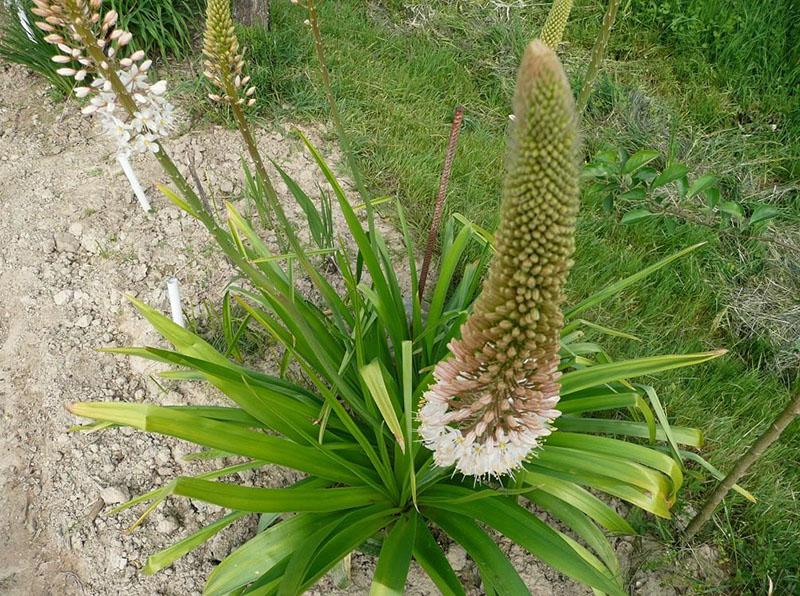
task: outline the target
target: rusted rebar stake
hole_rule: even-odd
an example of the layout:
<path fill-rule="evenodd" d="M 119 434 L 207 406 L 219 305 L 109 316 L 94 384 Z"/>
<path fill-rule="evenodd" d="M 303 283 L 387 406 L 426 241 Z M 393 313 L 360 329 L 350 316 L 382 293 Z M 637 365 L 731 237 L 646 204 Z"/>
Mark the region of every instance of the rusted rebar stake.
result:
<path fill-rule="evenodd" d="M 429 231 L 425 253 L 419 280 L 419 301 L 423 300 L 427 277 L 434 248 L 438 235 L 449 180 L 456 149 L 457 141 L 462 123 L 464 110 L 463 106 L 459 105 L 455 109 L 442 172 L 434 209 L 433 217 Z"/>

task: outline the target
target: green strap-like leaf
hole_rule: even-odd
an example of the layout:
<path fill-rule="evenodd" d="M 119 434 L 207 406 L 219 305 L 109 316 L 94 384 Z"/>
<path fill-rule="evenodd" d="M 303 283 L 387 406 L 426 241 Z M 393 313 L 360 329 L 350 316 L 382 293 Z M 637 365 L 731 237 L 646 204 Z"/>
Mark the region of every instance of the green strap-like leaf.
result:
<path fill-rule="evenodd" d="M 526 470 L 519 472 L 522 481 L 540 491 L 545 492 L 573 505 L 611 532 L 622 534 L 637 534 L 631 525 L 612 508 L 585 489 L 574 483 L 552 476 L 548 470 L 533 471 Z"/>
<path fill-rule="evenodd" d="M 454 540 L 463 547 L 478 567 L 487 594 L 495 593 L 502 596 L 529 596 L 530 592 L 514 567 L 506 556 L 491 537 L 474 522 L 472 518 L 442 508 L 426 507 L 423 513 L 428 517 Z"/>
<path fill-rule="evenodd" d="M 679 355 L 666 355 L 600 364 L 568 372 L 560 378 L 561 394 L 565 395 L 588 388 L 612 382 L 698 364 L 711 360 L 725 354 L 725 349 L 702 353 Z"/>
<path fill-rule="evenodd" d="M 526 465 L 526 469 L 543 474 L 547 474 L 574 483 L 601 491 L 624 500 L 644 510 L 666 519 L 671 517 L 669 504 L 666 499 L 666 492 L 653 492 L 641 489 L 626 482 L 604 475 L 599 471 L 595 473 L 576 470 L 563 470 L 552 467 L 539 466 L 535 460 Z"/>
<path fill-rule="evenodd" d="M 543 491 L 535 491 L 524 495 L 531 501 L 558 519 L 579 536 L 600 557 L 607 568 L 612 572 L 617 582 L 621 584 L 620 569 L 616 553 L 602 532 L 586 515 L 573 505 Z"/>
<path fill-rule="evenodd" d="M 394 403 L 389 394 L 386 385 L 381 368 L 380 361 L 376 359 L 369 364 L 360 369 L 360 373 L 385 422 L 397 441 L 402 452 L 405 452 L 406 447 L 403 430 L 398 419 Z"/>
<path fill-rule="evenodd" d="M 418 517 L 413 554 L 414 558 L 431 579 L 444 596 L 465 596 L 465 591 L 442 549 L 437 543 L 422 517 Z"/>
<path fill-rule="evenodd" d="M 180 477 L 175 480 L 173 494 L 199 500 L 235 510 L 255 512 L 320 512 L 337 511 L 374 504 L 385 501 L 385 497 L 371 488 L 359 487 L 325 488 L 321 489 L 305 488 L 265 488 L 249 487 L 188 477 Z"/>
<path fill-rule="evenodd" d="M 624 596 L 624 592 L 614 580 L 610 572 L 604 573 L 596 569 L 571 547 L 556 531 L 511 499 L 504 497 L 496 497 L 479 500 L 464 501 L 454 504 L 440 500 L 435 503 L 437 508 L 469 516 L 490 526 L 518 544 L 535 556 L 568 576 L 609 594 Z M 439 484 L 420 497 L 420 504 L 424 504 L 426 498 L 448 497 L 454 499 L 477 492 L 466 488 Z M 501 594 L 510 593 L 501 590 Z"/>
<path fill-rule="evenodd" d="M 554 424 L 559 430 L 586 433 L 601 433 L 617 435 L 631 436 L 649 439 L 650 435 L 650 429 L 647 424 L 625 420 L 585 418 L 569 415 L 564 415 L 557 419 Z M 671 431 L 677 443 L 697 447 L 701 447 L 703 443 L 703 436 L 701 431 L 692 428 L 671 426 Z M 667 437 L 663 429 L 659 427 L 656 431 L 656 440 L 661 441 L 666 441 Z"/>
<path fill-rule="evenodd" d="M 358 485 L 363 484 L 358 475 L 336 464 L 334 459 L 326 458 L 322 450 L 302 446 L 288 440 L 245 429 L 239 425 L 207 419 L 182 411 L 142 404 L 116 403 L 84 403 L 70 404 L 69 410 L 76 415 L 96 420 L 112 422 L 189 441 L 205 447 L 221 449 L 270 463 L 286 466 L 325 478 L 332 481 Z M 370 475 L 371 471 L 363 469 L 362 474 Z"/>
<path fill-rule="evenodd" d="M 222 596 L 257 580 L 279 563 L 287 559 L 298 545 L 317 528 L 337 518 L 339 514 L 317 514 L 303 513 L 289 518 L 274 525 L 254 537 L 234 551 L 217 566 L 208 577 L 204 592 L 205 596 Z"/>
<path fill-rule="evenodd" d="M 610 297 L 619 293 L 629 286 L 640 281 L 655 272 L 674 261 L 688 254 L 706 243 L 702 242 L 688 247 L 655 263 L 628 277 L 612 284 L 575 305 L 564 312 L 565 319 L 572 319 L 582 312 Z"/>
<path fill-rule="evenodd" d="M 417 525 L 417 511 L 411 511 L 400 517 L 384 539 L 373 577 L 369 596 L 402 596 L 411 560 Z"/>
<path fill-rule="evenodd" d="M 207 541 L 219 532 L 249 512 L 235 511 L 228 514 L 169 547 L 149 556 L 143 571 L 146 575 L 151 575 L 169 566 L 175 561 L 193 550 L 201 544 Z"/>
<path fill-rule="evenodd" d="M 680 466 L 675 459 L 655 449 L 612 438 L 565 432 L 557 432 L 548 437 L 547 445 L 566 447 L 577 450 L 583 450 L 636 462 L 657 470 L 670 477 L 673 487 L 673 496 L 683 483 L 683 474 Z"/>
<path fill-rule="evenodd" d="M 339 525 L 331 534 L 330 539 L 319 548 L 310 564 L 306 578 L 300 590 L 304 591 L 312 586 L 339 561 L 369 538 L 373 536 L 397 517 L 399 510 L 378 506 L 355 511 L 344 517 Z"/>

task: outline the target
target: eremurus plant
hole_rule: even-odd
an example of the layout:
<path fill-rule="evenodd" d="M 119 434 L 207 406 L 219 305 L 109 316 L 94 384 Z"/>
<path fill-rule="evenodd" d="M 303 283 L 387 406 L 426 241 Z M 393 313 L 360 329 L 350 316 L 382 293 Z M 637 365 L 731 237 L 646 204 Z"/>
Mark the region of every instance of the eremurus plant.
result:
<path fill-rule="evenodd" d="M 518 81 L 500 226 L 494 240 L 463 219 L 459 229 L 452 220 L 426 314 L 420 307 L 414 245 L 399 205 L 398 215 L 407 248 L 410 283 L 403 288 L 380 230 L 365 230 L 346 194 L 317 149 L 303 138 L 334 196 L 351 238 L 332 250 L 335 274 L 318 266 L 276 200 L 275 215 L 292 255 L 273 255 L 251 219 L 228 203 L 226 227 L 217 223 L 160 144 L 156 155 L 176 186 L 165 196 L 205 226 L 241 275 L 231 291 L 253 325 L 264 329 L 304 375 L 298 382 L 277 371 L 246 368 L 157 311 L 135 300 L 134 305 L 173 347 L 110 348 L 175 366 L 161 375 L 175 382 L 201 382 L 217 388 L 231 400 L 228 406 L 166 406 L 127 402 L 70 404 L 72 413 L 95 421 L 81 428 L 91 432 L 121 425 L 198 444 L 204 459 L 221 462 L 216 470 L 195 476 L 182 476 L 117 508 L 147 505 L 138 524 L 167 497 L 183 496 L 225 507 L 230 513 L 149 559 L 145 572 L 157 572 L 240 518 L 261 512 L 263 529 L 223 560 L 206 580 L 206 594 L 299 594 L 312 586 L 339 561 L 373 538 L 381 544 L 370 592 L 374 594 L 401 594 L 413 558 L 445 595 L 466 593 L 443 551 L 442 540 L 458 541 L 477 565 L 486 594 L 527 594 L 529 590 L 489 530 L 498 532 L 561 572 L 606 594 L 624 594 L 622 575 L 607 534 L 634 533 L 629 523 L 597 495 L 612 496 L 666 519 L 683 481 L 682 450 L 702 443 L 700 431 L 670 426 L 654 388 L 629 380 L 710 360 L 723 351 L 616 361 L 585 334 L 625 335 L 578 317 L 596 304 L 698 247 L 691 247 L 562 310 L 563 288 L 572 255 L 577 204 L 576 139 L 573 107 L 557 57 L 538 40 L 525 49 Z M 55 16 L 54 28 L 79 31 L 75 49 L 92 46 L 99 62 L 106 59 L 85 28 L 99 9 L 98 1 L 63 0 L 46 4 Z M 220 82 L 233 109 L 250 96 L 241 74 L 231 57 L 209 50 L 207 71 Z M 276 465 L 300 471 L 303 480 L 279 489 L 237 484 L 236 473 Z M 287 263 L 297 262 L 314 287 L 313 297 L 304 296 L 295 285 L 297 274 Z M 108 79 L 123 108 L 135 108 L 109 66 Z M 294 198 L 306 206 L 314 203 L 289 177 L 279 171 Z M 226 7 L 209 13 L 207 40 Z M 478 247 L 479 258 L 458 267 L 471 244 Z M 258 178 L 257 146 L 243 130 Z M 544 523 L 533 508 L 548 512 L 560 525 Z M 462 438 L 446 445 L 443 435 Z M 482 291 L 480 280 L 490 260 Z"/>

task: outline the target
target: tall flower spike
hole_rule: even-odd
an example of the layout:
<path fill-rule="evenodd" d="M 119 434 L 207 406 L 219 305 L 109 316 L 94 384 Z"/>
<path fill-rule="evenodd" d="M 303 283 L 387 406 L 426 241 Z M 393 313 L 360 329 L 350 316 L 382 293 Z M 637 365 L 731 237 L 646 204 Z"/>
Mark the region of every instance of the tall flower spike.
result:
<path fill-rule="evenodd" d="M 541 39 L 549 48 L 556 49 L 562 39 L 571 10 L 573 4 L 573 0 L 554 0 L 540 36 Z"/>
<path fill-rule="evenodd" d="M 480 477 L 499 476 L 516 469 L 551 430 L 550 424 L 560 413 L 556 408 L 559 398 L 559 336 L 564 321 L 561 313 L 562 291 L 572 260 L 575 224 L 578 208 L 578 171 L 576 119 L 572 95 L 563 70 L 554 52 L 538 39 L 527 47 L 520 65 L 514 103 L 515 116 L 509 145 L 500 221 L 495 237 L 495 254 L 474 311 L 461 328 L 461 338 L 450 343 L 452 357 L 436 365 L 433 386 L 426 392 L 419 415 L 421 436 L 439 466 L 455 465 L 459 472 Z"/>
<path fill-rule="evenodd" d="M 208 0 L 206 14 L 203 51 L 204 55 L 205 75 L 221 92 L 209 94 L 211 101 L 225 101 L 231 104 L 244 105 L 254 105 L 255 86 L 248 86 L 250 76 L 242 77 L 244 61 L 239 45 L 231 15 L 230 0 Z"/>

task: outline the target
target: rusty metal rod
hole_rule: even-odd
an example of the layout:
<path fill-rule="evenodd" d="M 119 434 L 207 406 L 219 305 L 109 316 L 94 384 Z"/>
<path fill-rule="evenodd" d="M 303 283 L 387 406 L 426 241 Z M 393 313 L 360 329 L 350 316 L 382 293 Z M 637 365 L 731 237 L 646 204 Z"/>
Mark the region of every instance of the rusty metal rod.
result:
<path fill-rule="evenodd" d="M 438 236 L 449 179 L 452 169 L 452 165 L 456 150 L 457 141 L 463 119 L 464 109 L 462 105 L 456 107 L 451 127 L 446 154 L 435 204 L 434 212 L 429 231 L 422 267 L 420 273 L 418 294 L 420 302 L 422 302 L 431 261 L 434 249 Z"/>

